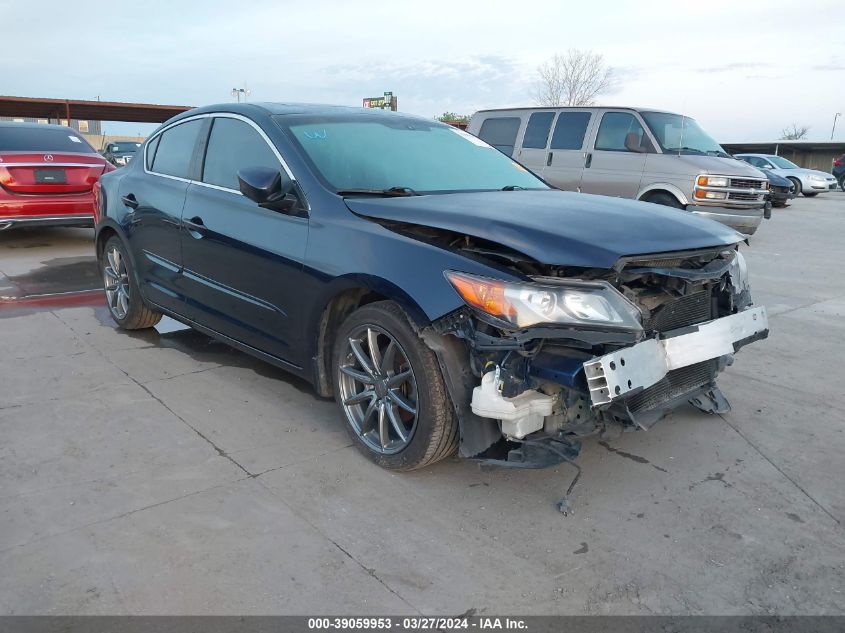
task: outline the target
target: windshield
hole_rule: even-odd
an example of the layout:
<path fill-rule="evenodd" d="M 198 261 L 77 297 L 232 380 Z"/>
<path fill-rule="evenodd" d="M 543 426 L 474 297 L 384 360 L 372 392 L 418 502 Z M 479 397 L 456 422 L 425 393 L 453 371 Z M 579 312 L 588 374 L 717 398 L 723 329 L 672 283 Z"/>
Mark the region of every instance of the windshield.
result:
<path fill-rule="evenodd" d="M 786 159 L 779 156 L 771 155 L 765 157 L 766 159 L 777 167 L 784 169 L 796 169 L 800 168 L 799 166 Z"/>
<path fill-rule="evenodd" d="M 697 153 L 729 157 L 721 146 L 700 127 L 694 119 L 676 114 L 655 112 L 642 112 L 641 115 L 651 129 L 653 133 L 664 152 Z"/>
<path fill-rule="evenodd" d="M 114 153 L 133 153 L 137 151 L 141 144 L 137 142 L 125 142 L 123 143 L 117 143 L 112 145 L 111 152 Z"/>
<path fill-rule="evenodd" d="M 69 130 L 51 128 L 21 127 L 1 126 L 0 131 L 0 151 L 33 152 L 59 152 L 94 153 L 94 149 L 80 136 Z"/>
<path fill-rule="evenodd" d="M 334 191 L 363 190 L 377 192 L 398 189 L 415 193 L 516 189 L 548 189 L 545 184 L 511 159 L 479 139 L 453 127 L 423 120 L 381 114 L 371 115 L 351 115 L 347 117 L 283 116 L 275 120 L 295 140 L 321 179 Z"/>

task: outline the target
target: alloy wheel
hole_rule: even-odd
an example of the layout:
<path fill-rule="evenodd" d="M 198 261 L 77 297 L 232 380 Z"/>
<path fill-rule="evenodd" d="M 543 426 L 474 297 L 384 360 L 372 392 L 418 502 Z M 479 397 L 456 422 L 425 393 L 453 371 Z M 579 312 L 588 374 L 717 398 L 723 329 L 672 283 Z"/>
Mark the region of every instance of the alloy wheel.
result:
<path fill-rule="evenodd" d="M 104 262 L 103 273 L 105 291 L 109 308 L 116 320 L 122 320 L 126 318 L 129 309 L 130 293 L 129 279 L 123 256 L 117 248 L 111 247 L 106 250 L 106 261 Z"/>
<path fill-rule="evenodd" d="M 390 454 L 399 452 L 409 444 L 416 429 L 418 418 L 418 392 L 416 380 L 407 355 L 397 340 L 382 328 L 374 325 L 366 325 L 358 328 L 349 335 L 343 355 L 339 358 L 338 381 L 340 400 L 348 421 L 359 438 L 366 446 L 377 453 Z"/>

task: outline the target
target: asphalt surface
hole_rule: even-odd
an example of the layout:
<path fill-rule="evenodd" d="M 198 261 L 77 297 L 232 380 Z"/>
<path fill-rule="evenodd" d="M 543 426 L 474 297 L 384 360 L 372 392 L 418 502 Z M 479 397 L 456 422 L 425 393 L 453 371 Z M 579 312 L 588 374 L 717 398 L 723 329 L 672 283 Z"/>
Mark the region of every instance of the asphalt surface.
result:
<path fill-rule="evenodd" d="M 646 432 L 627 433 L 611 440 L 586 439 L 579 462 L 584 472 L 572 495 L 573 514 L 564 517 L 554 507 L 574 476 L 569 466 L 539 471 L 482 470 L 473 462 L 453 459 L 414 474 L 392 474 L 370 464 L 350 445 L 333 402 L 316 398 L 307 384 L 194 332 L 163 321 L 160 331 L 127 334 L 116 330 L 95 288 L 99 282 L 91 253 L 90 230 L 53 229 L 0 235 L 0 614 L 651 614 L 842 614 L 845 610 L 845 391 L 842 364 L 845 348 L 845 279 L 842 274 L 845 195 L 837 192 L 777 210 L 745 249 L 756 299 L 770 310 L 771 338 L 743 349 L 719 383 L 734 407 L 730 414 L 712 417 L 686 407 Z"/>

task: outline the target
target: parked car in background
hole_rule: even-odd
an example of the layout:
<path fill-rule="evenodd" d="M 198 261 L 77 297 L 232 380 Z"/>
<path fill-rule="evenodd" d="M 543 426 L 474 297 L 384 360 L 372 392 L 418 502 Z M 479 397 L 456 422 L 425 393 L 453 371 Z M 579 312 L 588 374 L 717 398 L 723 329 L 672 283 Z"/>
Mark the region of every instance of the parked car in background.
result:
<path fill-rule="evenodd" d="M 478 111 L 472 117 L 467 130 L 525 165 L 551 184 L 560 189 L 628 198 L 662 204 L 722 222 L 746 234 L 754 234 L 763 218 L 768 182 L 764 174 L 733 159 L 691 118 L 673 113 L 631 108 L 572 107 L 568 108 L 529 108 Z"/>
<path fill-rule="evenodd" d="M 9 122 L 0 122 L 0 230 L 24 226 L 94 226 L 94 205 L 93 186 L 101 175 L 115 169 L 77 132 L 65 126 Z"/>
<path fill-rule="evenodd" d="M 96 244 L 110 315 L 122 329 L 150 328 L 165 314 L 310 381 L 321 396 L 335 395 L 338 412 L 355 445 L 377 465 L 408 471 L 439 461 L 454 452 L 519 467 L 543 467 L 575 458 L 581 444 L 574 438 L 619 425 L 647 427 L 688 400 L 704 412 L 723 412 L 730 408 L 714 382 L 739 348 L 768 335 L 766 309 L 752 304 L 740 233 L 717 223 L 652 204 L 554 190 L 517 163 L 470 134 L 430 119 L 354 108 L 254 103 L 208 106 L 177 115 L 152 134 L 131 164 L 104 177 L 98 187 L 99 211 Z"/>
<path fill-rule="evenodd" d="M 795 196 L 802 194 L 807 197 L 812 197 L 818 194 L 837 188 L 837 182 L 832 174 L 812 169 L 803 168 L 780 156 L 765 154 L 753 154 L 745 153 L 735 155 L 735 157 L 748 163 L 755 167 L 768 170 L 777 175 L 785 177 L 793 183 Z"/>
<path fill-rule="evenodd" d="M 836 179 L 839 185 L 840 190 L 845 191 L 845 153 L 834 160 L 833 165 L 832 174 Z"/>
<path fill-rule="evenodd" d="M 795 196 L 793 183 L 789 180 L 774 173 L 770 170 L 764 169 L 760 170 L 767 175 L 769 183 L 769 199 L 773 207 L 785 207 L 790 199 L 793 199 Z"/>
<path fill-rule="evenodd" d="M 142 143 L 135 141 L 118 141 L 118 142 L 109 142 L 103 150 L 103 155 L 108 161 L 117 166 L 125 166 L 134 156 L 137 151 L 140 147 Z"/>

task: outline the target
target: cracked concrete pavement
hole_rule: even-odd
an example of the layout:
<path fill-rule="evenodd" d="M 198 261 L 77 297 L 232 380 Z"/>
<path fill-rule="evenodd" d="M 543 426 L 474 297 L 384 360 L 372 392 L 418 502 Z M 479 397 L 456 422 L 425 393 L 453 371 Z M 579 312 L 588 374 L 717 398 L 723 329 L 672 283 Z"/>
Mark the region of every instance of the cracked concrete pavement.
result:
<path fill-rule="evenodd" d="M 332 402 L 315 397 L 307 384 L 190 330 L 125 334 L 115 329 L 101 303 L 74 307 L 0 303 L 0 570 L 0 614 L 460 614 L 472 609 L 481 614 L 842 614 L 845 601 L 845 488 L 845 402 L 840 358 L 845 350 L 845 281 L 839 269 L 845 225 L 845 194 L 836 193 L 778 208 L 746 250 L 756 299 L 769 307 L 772 337 L 743 350 L 720 381 L 734 411 L 711 417 L 685 407 L 647 432 L 628 433 L 612 440 L 586 439 L 579 462 L 584 472 L 573 493 L 574 514 L 563 517 L 554 506 L 574 476 L 569 466 L 539 471 L 480 470 L 475 463 L 453 459 L 414 474 L 393 474 L 374 467 L 351 446 Z M 92 287 L 90 231 L 53 229 L 0 234 L 0 296 L 23 296 Z"/>

